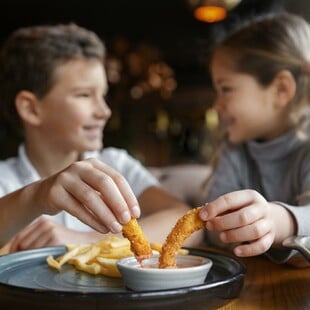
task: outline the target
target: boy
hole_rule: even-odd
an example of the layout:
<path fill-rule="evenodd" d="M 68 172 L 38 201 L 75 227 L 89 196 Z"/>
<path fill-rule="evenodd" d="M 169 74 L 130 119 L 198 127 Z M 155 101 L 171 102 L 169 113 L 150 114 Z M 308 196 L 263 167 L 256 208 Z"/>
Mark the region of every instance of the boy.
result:
<path fill-rule="evenodd" d="M 0 162 L 0 197 L 26 185 L 53 176 L 61 183 L 69 182 L 69 190 L 59 191 L 59 195 L 63 194 L 69 205 L 64 207 L 76 216 L 82 216 L 81 211 L 89 210 L 88 217 L 99 218 L 96 224 L 101 223 L 101 232 L 119 233 L 132 216 L 139 217 L 141 208 L 146 217 L 141 220 L 142 229 L 152 242 L 162 242 L 176 219 L 187 211 L 188 207 L 162 189 L 156 179 L 137 161 L 125 151 L 114 148 L 102 149 L 103 131 L 111 112 L 104 99 L 108 91 L 107 79 L 104 64 L 105 49 L 101 40 L 92 32 L 73 24 L 68 25 L 38 26 L 19 29 L 11 35 L 2 48 L 0 59 L 0 87 L 1 109 L 5 114 L 8 124 L 23 133 L 24 143 L 20 145 L 17 157 Z M 45 215 L 22 230 L 12 239 L 11 251 L 68 243 L 87 243 L 96 241 L 103 236 L 65 211 L 53 216 Z M 13 228 L 6 224 L 0 210 L 1 236 L 9 236 L 13 233 L 2 234 Z M 89 169 L 89 165 L 93 165 L 98 171 L 84 176 L 83 171 Z M 75 162 L 80 161 L 77 180 L 71 177 L 75 174 L 70 169 L 77 169 Z M 162 226 L 157 229 L 157 222 Z M 85 162 L 89 157 L 94 159 Z M 9 241 L 3 238 L 2 243 Z"/>

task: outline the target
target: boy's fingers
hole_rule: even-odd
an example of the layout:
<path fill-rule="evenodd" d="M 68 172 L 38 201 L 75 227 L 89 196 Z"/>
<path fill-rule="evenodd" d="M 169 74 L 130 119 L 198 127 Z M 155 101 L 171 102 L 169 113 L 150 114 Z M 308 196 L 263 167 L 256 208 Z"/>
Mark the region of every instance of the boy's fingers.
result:
<path fill-rule="evenodd" d="M 101 172 L 97 174 L 92 173 L 88 175 L 89 179 L 86 180 L 92 183 L 90 184 L 99 191 L 104 198 L 106 203 L 111 209 L 115 215 L 122 224 L 127 223 L 131 217 L 140 217 L 140 208 L 137 199 L 128 183 L 124 177 L 113 169 L 103 163 L 96 160 L 90 160 L 91 164 Z M 129 211 L 129 214 L 126 212 Z M 95 178 L 95 180 L 91 179 Z"/>

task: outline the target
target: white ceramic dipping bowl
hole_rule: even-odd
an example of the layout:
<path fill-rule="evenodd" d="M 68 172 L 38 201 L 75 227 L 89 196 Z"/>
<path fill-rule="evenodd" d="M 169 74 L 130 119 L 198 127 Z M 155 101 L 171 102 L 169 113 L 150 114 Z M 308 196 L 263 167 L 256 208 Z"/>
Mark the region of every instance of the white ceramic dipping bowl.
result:
<path fill-rule="evenodd" d="M 137 291 L 156 290 L 170 289 L 198 285 L 204 283 L 206 277 L 212 265 L 212 261 L 205 257 L 190 255 L 176 255 L 176 261 L 178 268 L 157 268 L 159 255 L 154 255 L 149 259 L 142 260 L 142 268 L 134 256 L 121 259 L 117 262 L 117 266 L 123 277 L 123 280 L 127 288 Z"/>

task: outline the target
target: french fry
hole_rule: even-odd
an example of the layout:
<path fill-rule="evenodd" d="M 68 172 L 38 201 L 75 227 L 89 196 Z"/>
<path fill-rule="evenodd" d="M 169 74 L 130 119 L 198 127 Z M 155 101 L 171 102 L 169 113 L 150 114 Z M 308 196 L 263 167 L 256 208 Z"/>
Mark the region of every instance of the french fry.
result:
<path fill-rule="evenodd" d="M 66 263 L 73 265 L 79 270 L 93 274 L 101 274 L 113 277 L 121 277 L 116 266 L 116 261 L 120 258 L 134 255 L 133 254 L 130 249 L 130 243 L 128 239 L 122 238 L 115 236 L 108 236 L 98 242 L 90 245 L 82 245 L 68 244 L 66 245 L 67 251 L 65 254 L 55 259 L 55 258 L 51 256 L 47 257 L 47 263 L 50 267 L 60 271 L 62 266 Z M 97 256 L 104 263 L 101 263 L 96 260 Z"/>
<path fill-rule="evenodd" d="M 102 275 L 112 277 L 122 277 L 117 267 L 116 263 L 118 259 L 134 255 L 131 249 L 131 242 L 126 238 L 122 238 L 112 235 L 110 235 L 93 244 L 82 245 L 70 244 L 65 245 L 67 250 L 65 254 L 55 259 L 53 256 L 48 256 L 46 261 L 50 267 L 60 271 L 62 266 L 67 263 L 79 270 L 94 275 Z M 162 245 L 154 242 L 151 247 L 153 253 L 158 253 L 161 251 Z M 181 254 L 187 254 L 188 250 L 180 249 L 178 253 Z"/>
<path fill-rule="evenodd" d="M 91 263 L 92 264 L 87 264 L 82 262 L 78 260 L 76 260 L 73 265 L 79 270 L 86 272 L 90 274 L 96 275 L 101 273 L 101 268 L 100 264 L 99 264 L 95 262 Z"/>
<path fill-rule="evenodd" d="M 61 268 L 61 266 L 57 260 L 56 259 L 55 260 L 53 256 L 49 256 L 48 255 L 47 260 L 48 265 L 58 270 L 62 269 Z"/>
<path fill-rule="evenodd" d="M 116 263 L 118 259 L 114 259 L 102 257 L 97 257 L 96 259 L 100 264 L 102 268 L 101 270 L 101 274 L 112 277 L 121 277 L 121 275 L 117 267 Z"/>
<path fill-rule="evenodd" d="M 152 243 L 150 244 L 152 249 L 153 250 L 154 250 L 160 253 L 162 248 L 162 245 L 158 243 Z"/>
<path fill-rule="evenodd" d="M 90 246 L 86 245 L 83 245 L 81 246 L 77 246 L 71 250 L 69 251 L 65 254 L 57 259 L 60 265 L 61 266 L 71 259 L 72 258 L 82 252 Z"/>
<path fill-rule="evenodd" d="M 79 262 L 81 264 L 85 264 L 89 261 L 91 260 L 99 254 L 101 249 L 99 247 L 95 246 L 89 246 L 86 251 L 83 251 L 82 253 L 70 258 L 69 263 Z"/>
<path fill-rule="evenodd" d="M 130 256 L 134 255 L 133 254 L 133 253 L 130 248 L 131 247 L 120 247 L 118 248 L 113 248 L 108 251 L 103 251 L 98 255 L 101 257 L 109 258 L 113 258 L 118 259 Z"/>
<path fill-rule="evenodd" d="M 108 236 L 103 239 L 97 242 L 95 245 L 100 247 L 103 249 L 107 249 L 123 247 L 130 247 L 130 243 L 128 239 L 126 238 L 120 238 L 116 236 Z"/>
<path fill-rule="evenodd" d="M 154 250 L 160 253 L 161 253 L 162 248 L 162 244 L 156 243 L 151 243 L 151 247 L 153 251 Z M 178 248 L 177 254 L 182 255 L 186 255 L 190 252 L 186 249 L 180 248 L 179 250 Z"/>

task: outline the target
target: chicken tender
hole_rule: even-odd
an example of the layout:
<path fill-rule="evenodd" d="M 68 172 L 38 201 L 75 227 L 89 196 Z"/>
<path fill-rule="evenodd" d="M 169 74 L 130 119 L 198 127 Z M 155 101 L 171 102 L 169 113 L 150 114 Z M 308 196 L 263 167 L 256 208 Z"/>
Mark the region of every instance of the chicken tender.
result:
<path fill-rule="evenodd" d="M 140 226 L 135 218 L 132 218 L 127 224 L 123 225 L 123 236 L 129 240 L 131 245 L 131 250 L 134 254 L 137 260 L 141 263 L 141 261 L 147 258 L 151 258 L 152 252 L 151 246 L 150 244 L 143 233 Z"/>
<path fill-rule="evenodd" d="M 176 261 L 175 256 L 181 247 L 184 242 L 191 234 L 200 229 L 204 227 L 205 222 L 200 219 L 199 214 L 200 207 L 191 210 L 187 212 L 184 216 L 179 219 L 167 237 L 162 247 L 161 253 L 159 259 L 159 268 L 172 268 L 176 267 Z"/>

